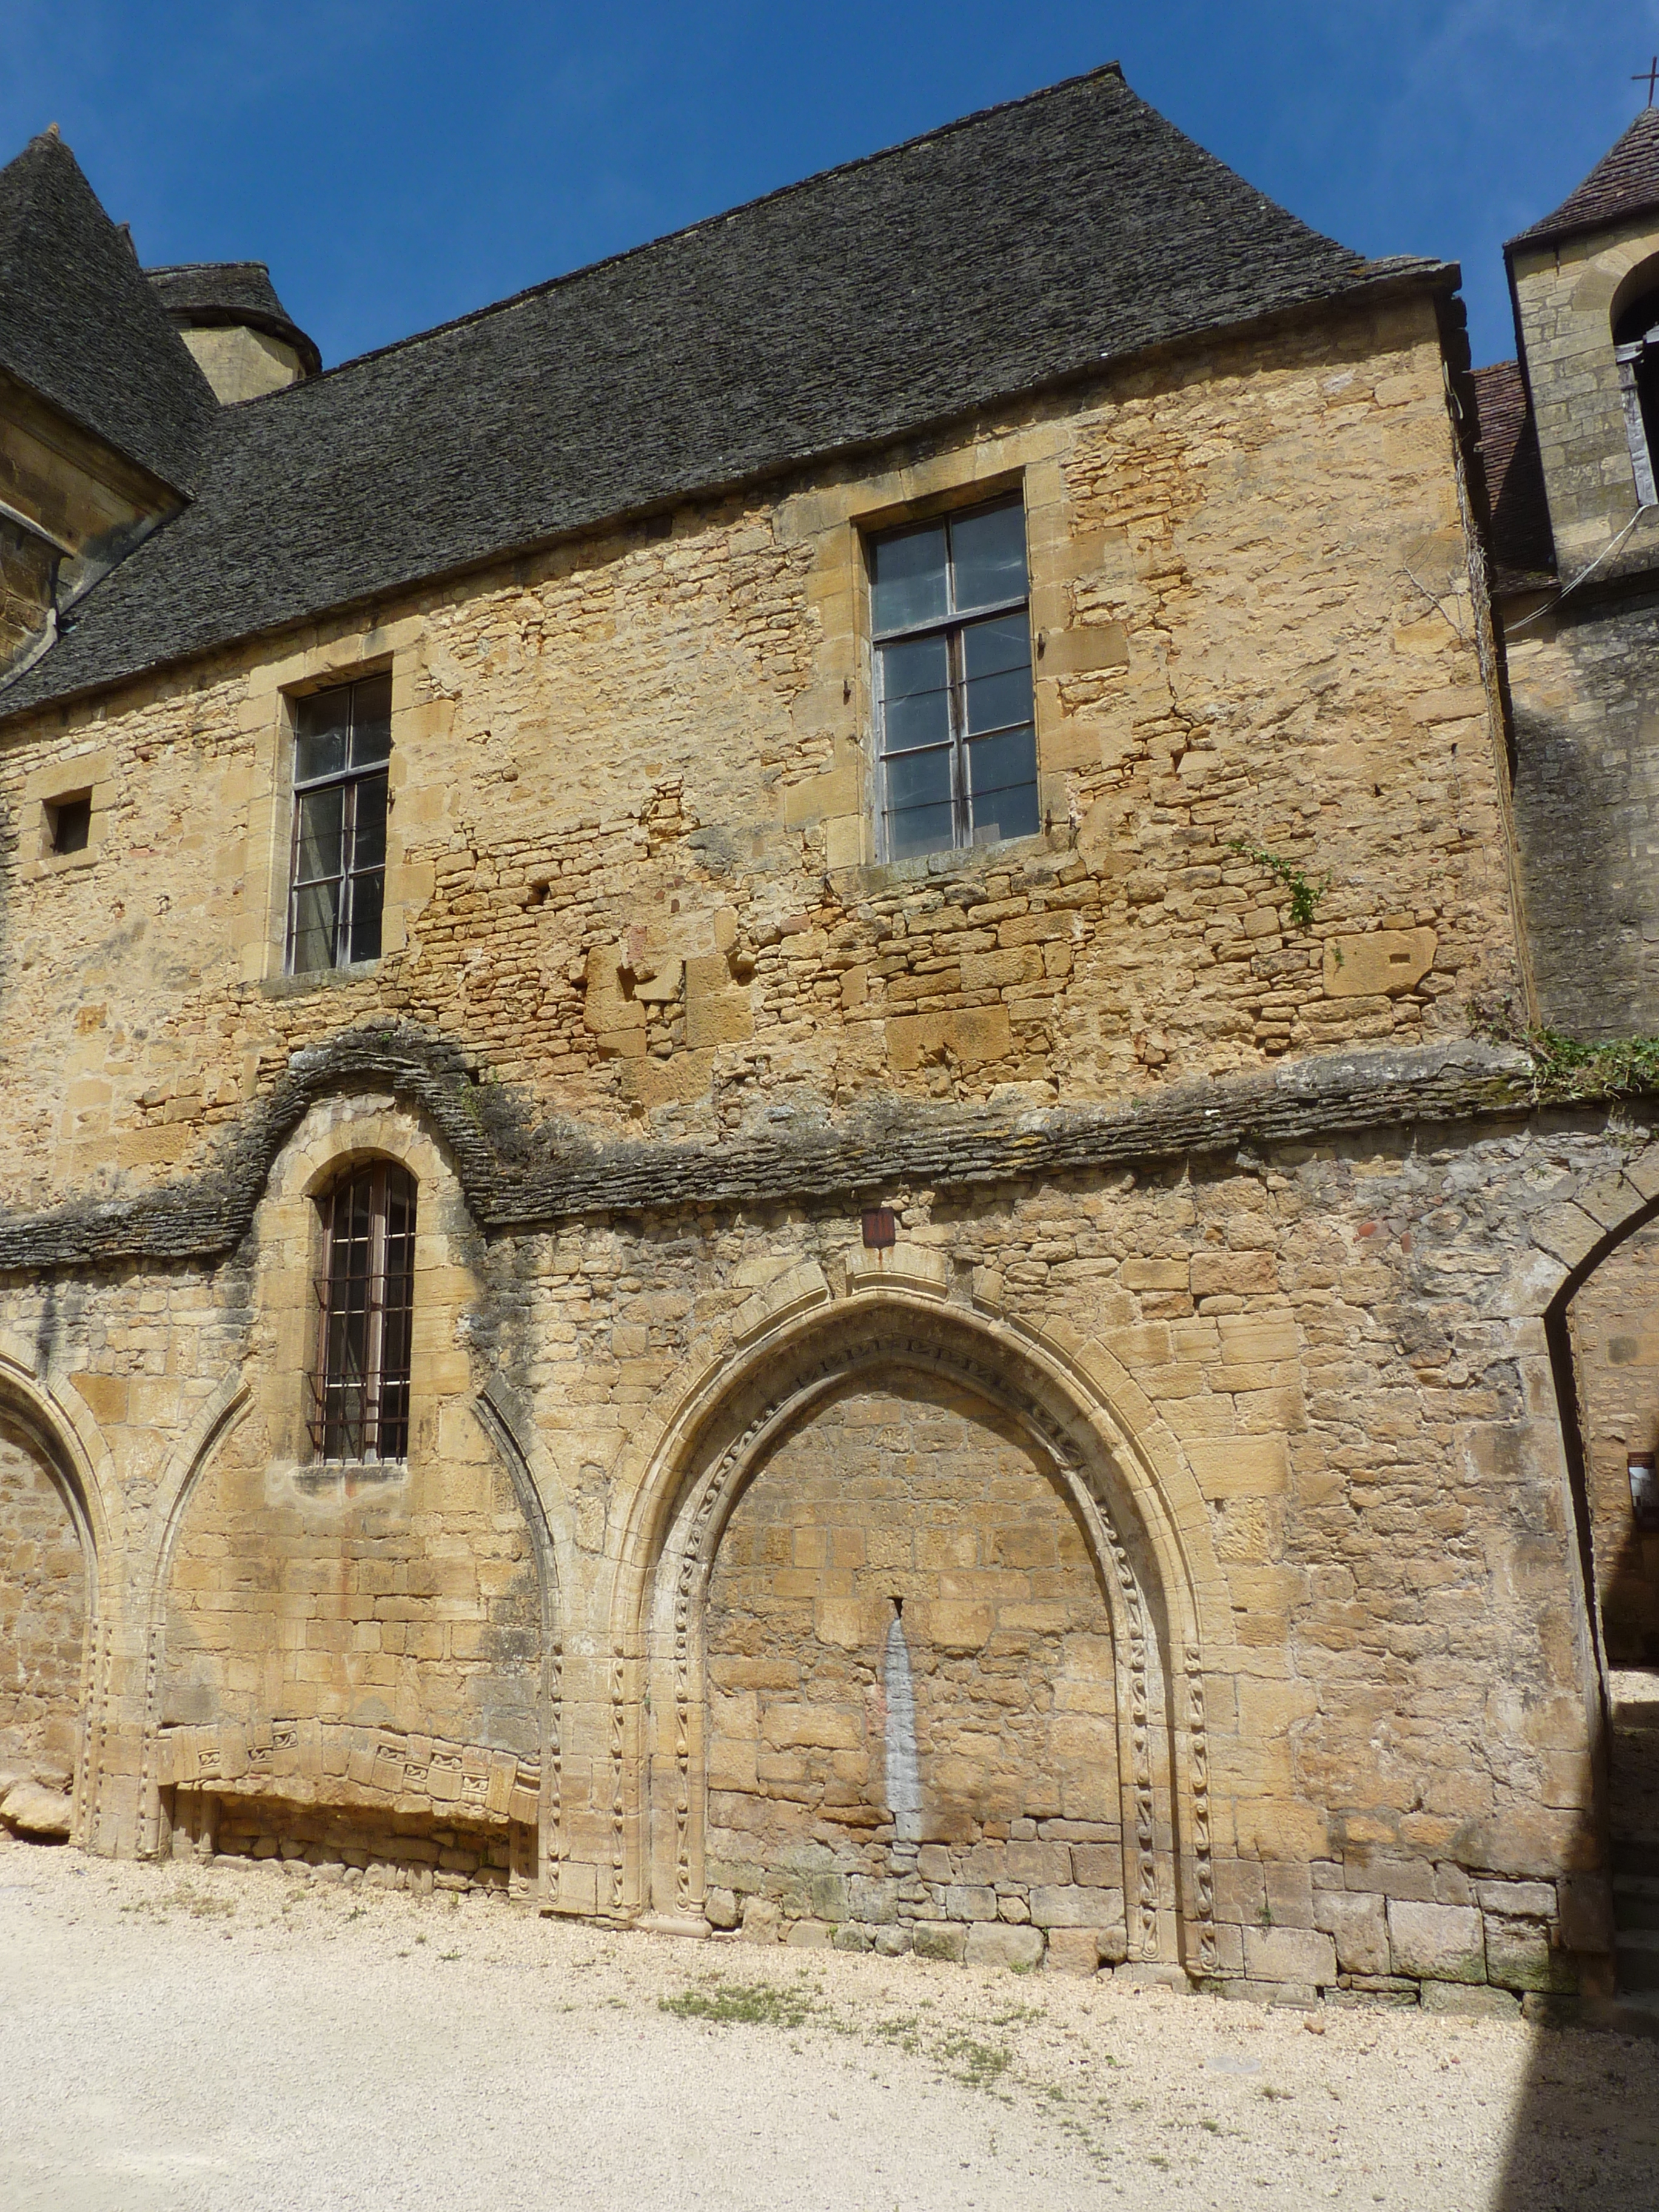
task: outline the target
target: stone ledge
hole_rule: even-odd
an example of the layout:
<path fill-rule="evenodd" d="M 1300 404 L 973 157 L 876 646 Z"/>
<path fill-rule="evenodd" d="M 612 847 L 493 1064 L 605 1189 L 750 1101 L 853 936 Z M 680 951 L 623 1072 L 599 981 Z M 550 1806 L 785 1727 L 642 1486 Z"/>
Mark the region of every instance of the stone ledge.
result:
<path fill-rule="evenodd" d="M 800 1117 L 786 1131 L 720 1144 L 597 1143 L 568 1122 L 536 1122 L 499 1086 L 483 1083 L 456 1048 L 408 1026 L 352 1031 L 293 1055 L 285 1073 L 246 1114 L 207 1166 L 129 1201 L 73 1203 L 40 1214 L 0 1217 L 0 1270 L 104 1266 L 134 1260 L 210 1260 L 234 1249 L 247 1231 L 276 1153 L 318 1098 L 359 1088 L 388 1091 L 429 1116 L 453 1158 L 469 1207 L 485 1231 L 527 1230 L 594 1213 L 658 1214 L 674 1208 L 811 1199 L 848 1201 L 903 1182 L 947 1189 L 1224 1153 L 1246 1146 L 1306 1143 L 1390 1127 L 1516 1115 L 1534 1108 L 1531 1061 L 1519 1049 L 1465 1040 L 1408 1049 L 1328 1054 L 1222 1081 L 1190 1083 L 1121 1105 L 1011 1110 L 884 1104 L 843 1124 Z"/>

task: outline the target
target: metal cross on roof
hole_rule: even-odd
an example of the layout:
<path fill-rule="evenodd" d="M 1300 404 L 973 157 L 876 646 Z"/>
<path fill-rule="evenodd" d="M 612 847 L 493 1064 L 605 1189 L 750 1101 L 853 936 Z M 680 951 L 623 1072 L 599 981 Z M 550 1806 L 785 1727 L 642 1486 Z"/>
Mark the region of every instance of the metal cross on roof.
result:
<path fill-rule="evenodd" d="M 1659 83 L 1659 55 L 1655 55 L 1649 71 L 1633 73 L 1632 81 L 1638 82 L 1645 81 L 1648 86 L 1648 106 L 1655 104 L 1656 85 Z"/>

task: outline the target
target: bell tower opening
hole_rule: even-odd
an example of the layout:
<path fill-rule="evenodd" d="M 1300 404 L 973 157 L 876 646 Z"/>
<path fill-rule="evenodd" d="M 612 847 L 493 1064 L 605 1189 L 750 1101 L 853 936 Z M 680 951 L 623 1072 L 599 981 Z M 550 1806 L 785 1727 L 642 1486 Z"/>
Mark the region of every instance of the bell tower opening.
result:
<path fill-rule="evenodd" d="M 1659 453 L 1659 284 L 1651 283 L 1614 317 L 1613 332 L 1621 398 L 1639 505 L 1645 507 L 1659 502 L 1659 491 L 1656 490 L 1655 455 Z"/>

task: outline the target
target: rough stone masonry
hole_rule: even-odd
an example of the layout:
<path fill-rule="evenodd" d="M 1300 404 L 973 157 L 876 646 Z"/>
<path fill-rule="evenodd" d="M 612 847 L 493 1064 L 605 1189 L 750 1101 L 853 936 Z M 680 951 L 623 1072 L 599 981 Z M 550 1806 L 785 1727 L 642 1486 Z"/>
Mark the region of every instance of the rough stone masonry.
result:
<path fill-rule="evenodd" d="M 357 1882 L 508 1888 L 546 1911 L 634 1926 L 1373 2001 L 1547 2006 L 1611 1986 L 1595 1616 L 1557 1341 L 1584 1270 L 1659 1204 L 1659 1157 L 1644 1110 L 1536 1108 L 1527 1056 L 1486 1040 L 1484 1008 L 1531 992 L 1455 270 L 1360 260 L 1262 200 L 1102 72 L 827 177 L 364 362 L 217 398 L 103 245 L 107 222 L 64 147 L 37 140 L 0 178 L 74 270 L 106 270 L 106 313 L 70 366 L 33 355 L 25 382 L 78 425 L 77 470 L 144 467 L 173 502 L 1 686 L 0 1742 L 20 1774 L 63 1765 L 78 1841 L 101 1853 L 285 1857 Z M 887 859 L 870 548 L 884 533 L 1012 498 L 1024 516 L 1037 831 Z M 374 955 L 292 972 L 299 702 L 382 676 L 391 689 L 383 921 Z M 332 1195 L 377 1161 L 416 1188 L 405 1451 L 353 1456 L 322 1447 Z M 908 254 L 905 284 L 848 283 L 834 358 L 763 337 L 814 317 L 819 270 L 871 268 Z M 688 313 L 761 350 L 723 393 L 669 357 Z M 518 475 L 491 462 L 547 388 L 566 411 Z M 895 1651 L 921 1805 L 889 1802 Z M 618 301 L 659 356 L 611 357 Z M 605 391 L 558 382 L 606 359 Z"/>

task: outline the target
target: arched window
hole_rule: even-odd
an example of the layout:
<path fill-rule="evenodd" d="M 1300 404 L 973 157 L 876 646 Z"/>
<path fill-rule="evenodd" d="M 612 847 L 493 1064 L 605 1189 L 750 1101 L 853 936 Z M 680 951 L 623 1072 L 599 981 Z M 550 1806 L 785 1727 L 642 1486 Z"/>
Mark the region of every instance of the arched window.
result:
<path fill-rule="evenodd" d="M 1614 352 L 1639 505 L 1647 506 L 1656 503 L 1655 457 L 1659 454 L 1659 287 L 1650 287 L 1616 314 L 1613 325 Z"/>
<path fill-rule="evenodd" d="M 416 1187 L 412 1177 L 397 1164 L 374 1159 L 349 1171 L 322 1200 L 322 1261 L 316 1281 L 319 1321 L 310 1428 L 313 1451 L 324 1462 L 397 1461 L 407 1456 Z"/>

